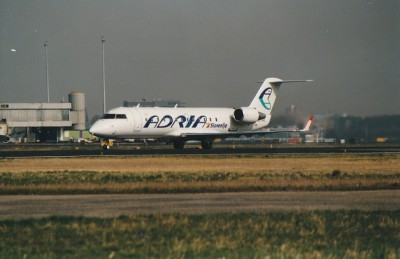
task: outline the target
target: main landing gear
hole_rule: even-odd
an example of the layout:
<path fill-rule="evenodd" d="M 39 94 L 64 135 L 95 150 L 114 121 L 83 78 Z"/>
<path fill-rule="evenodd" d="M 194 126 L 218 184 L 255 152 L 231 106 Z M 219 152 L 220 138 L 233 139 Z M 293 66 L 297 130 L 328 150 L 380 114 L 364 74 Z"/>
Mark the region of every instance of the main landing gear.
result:
<path fill-rule="evenodd" d="M 183 149 L 186 141 L 185 139 L 176 139 L 172 141 L 174 142 L 173 143 L 174 149 Z M 211 149 L 213 144 L 213 140 L 211 139 L 205 139 L 201 140 L 201 145 L 202 149 Z"/>
<path fill-rule="evenodd" d="M 174 140 L 173 141 L 173 145 L 174 149 L 183 149 L 186 141 L 183 139 L 176 139 Z"/>
<path fill-rule="evenodd" d="M 205 139 L 201 141 L 201 143 L 202 149 L 211 149 L 213 144 L 213 141 L 210 139 Z"/>

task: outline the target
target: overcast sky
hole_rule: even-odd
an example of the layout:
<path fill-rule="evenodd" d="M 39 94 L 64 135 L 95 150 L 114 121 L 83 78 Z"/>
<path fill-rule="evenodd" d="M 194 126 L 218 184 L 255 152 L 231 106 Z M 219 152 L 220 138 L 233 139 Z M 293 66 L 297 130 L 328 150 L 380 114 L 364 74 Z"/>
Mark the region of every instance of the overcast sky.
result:
<path fill-rule="evenodd" d="M 101 36 L 105 37 L 105 52 L 107 103 L 107 109 L 120 106 L 124 100 L 136 101 L 142 97 L 183 100 L 188 106 L 238 107 L 249 105 L 260 86 L 257 82 L 269 77 L 278 77 L 284 79 L 315 79 L 314 83 L 285 85 L 280 91 L 274 113 L 279 114 L 292 104 L 308 114 L 329 113 L 359 115 L 400 114 L 400 0 L 211 0 L 37 0 L 0 0 L 0 102 L 47 102 L 45 54 L 44 42 L 48 40 L 48 52 L 51 102 L 58 102 L 71 91 L 81 91 L 85 93 L 89 116 L 102 113 L 102 51 Z"/>

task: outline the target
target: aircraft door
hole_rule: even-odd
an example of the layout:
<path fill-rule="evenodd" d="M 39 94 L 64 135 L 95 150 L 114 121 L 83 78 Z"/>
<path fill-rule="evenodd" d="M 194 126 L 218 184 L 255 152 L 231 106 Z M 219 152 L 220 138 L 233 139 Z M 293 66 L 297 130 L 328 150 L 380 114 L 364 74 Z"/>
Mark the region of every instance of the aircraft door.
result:
<path fill-rule="evenodd" d="M 136 109 L 132 111 L 134 118 L 134 132 L 140 132 L 142 127 L 142 121 L 140 113 Z"/>

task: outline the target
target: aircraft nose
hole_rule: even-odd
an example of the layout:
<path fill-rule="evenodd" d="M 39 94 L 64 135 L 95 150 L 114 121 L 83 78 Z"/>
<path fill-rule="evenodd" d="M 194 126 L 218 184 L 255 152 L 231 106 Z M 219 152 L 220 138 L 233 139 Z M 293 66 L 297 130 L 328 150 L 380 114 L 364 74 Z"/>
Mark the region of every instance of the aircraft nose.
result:
<path fill-rule="evenodd" d="M 95 124 L 90 127 L 89 131 L 91 134 L 96 136 L 97 135 L 100 133 L 101 133 L 101 131 L 99 125 L 95 123 Z"/>
<path fill-rule="evenodd" d="M 89 133 L 93 135 L 95 135 L 95 131 L 93 126 L 91 126 L 89 130 Z"/>
<path fill-rule="evenodd" d="M 99 121 L 95 123 L 90 127 L 89 132 L 93 135 L 97 137 L 101 137 L 104 138 L 115 134 L 114 125 L 112 124 L 108 124 L 103 121 Z"/>

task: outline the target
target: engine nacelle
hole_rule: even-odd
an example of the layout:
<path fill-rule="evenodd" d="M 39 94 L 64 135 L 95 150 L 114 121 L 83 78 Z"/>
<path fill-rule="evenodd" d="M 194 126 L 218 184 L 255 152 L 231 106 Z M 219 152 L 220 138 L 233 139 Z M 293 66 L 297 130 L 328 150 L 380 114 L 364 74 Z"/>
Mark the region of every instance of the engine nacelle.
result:
<path fill-rule="evenodd" d="M 235 121 L 242 123 L 254 123 L 258 121 L 259 120 L 266 118 L 266 115 L 262 113 L 257 111 L 256 109 L 247 107 L 240 107 L 242 108 L 235 109 L 233 118 L 234 116 Z"/>

